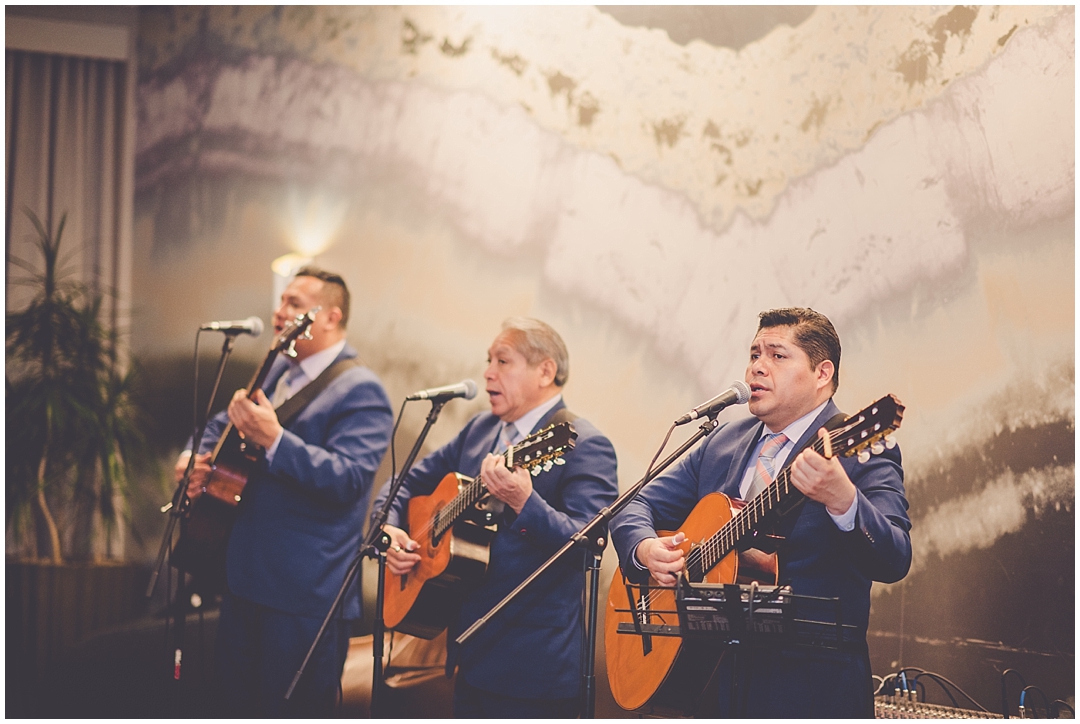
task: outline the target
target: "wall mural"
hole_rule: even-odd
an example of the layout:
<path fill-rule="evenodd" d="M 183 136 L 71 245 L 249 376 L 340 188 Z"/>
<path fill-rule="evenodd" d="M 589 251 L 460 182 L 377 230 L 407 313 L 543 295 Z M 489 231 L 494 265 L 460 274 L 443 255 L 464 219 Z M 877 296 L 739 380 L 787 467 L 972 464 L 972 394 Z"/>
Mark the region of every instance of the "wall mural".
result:
<path fill-rule="evenodd" d="M 638 480 L 671 420 L 741 377 L 758 310 L 778 306 L 812 306 L 834 320 L 845 347 L 839 405 L 852 412 L 890 391 L 908 406 L 901 434 L 913 524 L 914 565 L 905 582 L 875 587 L 871 645 L 876 674 L 911 664 L 946 675 L 988 706 L 997 707 L 999 673 L 1012 666 L 1056 698 L 1071 697 L 1074 667 L 1074 10 L 1070 7 L 780 7 L 605 8 L 585 7 L 149 8 L 141 9 L 133 346 L 142 358 L 188 360 L 193 331 L 202 320 L 270 314 L 273 258 L 294 251 L 345 274 L 354 290 L 352 340 L 398 400 L 415 389 L 481 375 L 485 351 L 504 316 L 526 314 L 544 318 L 563 333 L 572 355 L 568 402 L 608 434 L 617 447 L 623 488 Z M 450 404 L 428 443 L 440 445 L 484 402 Z M 237 357 L 253 363 L 266 352 L 262 340 L 238 344 Z"/>

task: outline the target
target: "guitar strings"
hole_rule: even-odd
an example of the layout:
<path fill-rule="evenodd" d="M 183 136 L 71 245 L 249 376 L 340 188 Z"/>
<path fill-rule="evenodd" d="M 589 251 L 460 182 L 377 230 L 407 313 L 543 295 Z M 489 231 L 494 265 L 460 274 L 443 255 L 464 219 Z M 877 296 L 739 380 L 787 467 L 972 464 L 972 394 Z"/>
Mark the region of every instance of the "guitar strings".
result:
<path fill-rule="evenodd" d="M 762 494 L 750 501 L 702 545 L 691 549 L 684 562 L 684 571 L 699 566 L 703 572 L 709 571 L 733 549 L 738 541 L 752 529 L 753 525 L 748 514 L 756 511 L 760 508 L 759 516 L 771 511 L 771 501 L 780 502 L 781 487 L 784 493 L 790 493 L 790 466 L 786 466 L 776 477 Z M 655 603 L 656 599 L 672 589 L 652 589 L 636 605 L 639 611 L 651 615 L 661 615 L 642 610 Z M 849 429 L 845 427 L 828 433 L 831 443 L 835 443 L 848 433 Z M 816 438 L 810 447 L 820 454 L 824 451 L 824 444 L 821 438 Z M 770 509 L 765 509 L 766 501 L 770 501 Z M 710 561 L 707 566 L 703 561 Z"/>

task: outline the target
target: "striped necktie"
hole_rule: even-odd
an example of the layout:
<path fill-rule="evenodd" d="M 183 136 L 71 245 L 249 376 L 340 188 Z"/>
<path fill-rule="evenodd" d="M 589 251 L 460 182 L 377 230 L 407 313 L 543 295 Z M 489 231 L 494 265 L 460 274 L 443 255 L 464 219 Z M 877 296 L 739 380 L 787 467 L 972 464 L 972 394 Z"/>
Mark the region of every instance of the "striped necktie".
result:
<path fill-rule="evenodd" d="M 520 435 L 518 429 L 514 423 L 508 423 L 504 422 L 502 425 L 496 447 L 496 452 L 500 453 L 504 452 L 517 442 L 519 441 Z"/>
<path fill-rule="evenodd" d="M 297 364 L 291 366 L 288 370 L 281 375 L 275 387 L 271 400 L 272 405 L 277 408 L 293 395 L 292 385 L 303 373 L 302 368 Z"/>
<path fill-rule="evenodd" d="M 751 501 L 765 490 L 775 478 L 774 459 L 788 439 L 783 433 L 776 433 L 767 435 L 757 460 L 753 479 L 746 495 L 746 500 Z"/>

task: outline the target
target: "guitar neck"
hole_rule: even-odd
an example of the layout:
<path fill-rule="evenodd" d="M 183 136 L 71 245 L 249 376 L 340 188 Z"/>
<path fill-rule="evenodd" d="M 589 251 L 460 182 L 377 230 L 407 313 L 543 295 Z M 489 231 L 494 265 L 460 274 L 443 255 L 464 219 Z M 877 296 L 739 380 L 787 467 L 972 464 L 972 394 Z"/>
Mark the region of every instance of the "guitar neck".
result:
<path fill-rule="evenodd" d="M 255 392 L 263 386 L 279 351 L 276 347 L 271 349 L 263 363 L 253 376 L 246 389 L 249 399 L 254 399 Z M 228 422 L 212 452 L 210 461 L 212 465 L 216 464 L 218 457 L 234 428 L 233 422 Z"/>
<path fill-rule="evenodd" d="M 789 507 L 798 503 L 804 498 L 803 494 L 790 483 L 790 466 L 786 466 L 777 476 L 773 482 L 755 498 L 747 503 L 733 518 L 724 525 L 702 546 L 702 573 L 710 570 L 749 536 L 753 534 L 768 516 L 782 507 Z M 820 454 L 824 452 L 824 445 L 820 439 L 815 439 L 810 447 Z"/>
<path fill-rule="evenodd" d="M 506 468 L 512 470 L 519 466 L 534 475 L 550 469 L 555 465 L 563 465 L 562 456 L 566 450 L 572 450 L 577 435 L 570 423 L 564 421 L 545 428 L 532 434 L 500 455 Z M 431 524 L 435 537 L 438 538 L 455 525 L 464 513 L 488 496 L 488 490 L 480 475 L 462 487 L 456 496 L 435 514 Z"/>
<path fill-rule="evenodd" d="M 463 487 L 461 491 L 444 507 L 436 515 L 434 530 L 436 538 L 440 537 L 457 523 L 461 516 L 471 507 L 482 500 L 487 494 L 487 488 L 479 475 L 472 482 Z"/>

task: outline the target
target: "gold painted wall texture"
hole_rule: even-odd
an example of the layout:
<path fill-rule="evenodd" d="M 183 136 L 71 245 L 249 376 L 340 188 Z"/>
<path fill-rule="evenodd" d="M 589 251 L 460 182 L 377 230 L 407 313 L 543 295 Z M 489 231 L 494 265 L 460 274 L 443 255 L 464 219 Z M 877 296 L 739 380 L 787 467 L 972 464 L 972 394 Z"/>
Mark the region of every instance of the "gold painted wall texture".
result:
<path fill-rule="evenodd" d="M 355 292 L 351 338 L 397 400 L 415 389 L 481 375 L 485 352 L 503 317 L 524 313 L 550 321 L 565 337 L 573 361 L 567 401 L 614 440 L 624 488 L 639 478 L 672 419 L 741 377 L 758 310 L 776 306 L 811 306 L 831 316 L 845 345 L 839 405 L 852 412 L 890 391 L 908 405 L 901 440 L 914 522 L 915 567 L 904 583 L 875 590 L 875 665 L 888 666 L 957 641 L 996 640 L 1020 659 L 1064 652 L 1072 682 L 1074 442 L 1074 10 L 1070 7 L 805 7 L 784 16 L 767 8 L 697 8 L 690 22 L 673 7 L 635 15 L 591 7 L 245 7 L 141 9 L 133 346 L 141 356 L 188 357 L 193 332 L 201 321 L 270 315 L 272 258 L 298 250 L 345 274 Z M 446 441 L 484 401 L 450 404 L 429 442 Z M 1016 620 L 1012 597 L 1031 594 L 1039 586 L 1041 602 Z M 237 354 L 256 360 L 266 351 L 262 340 L 239 344 Z"/>

